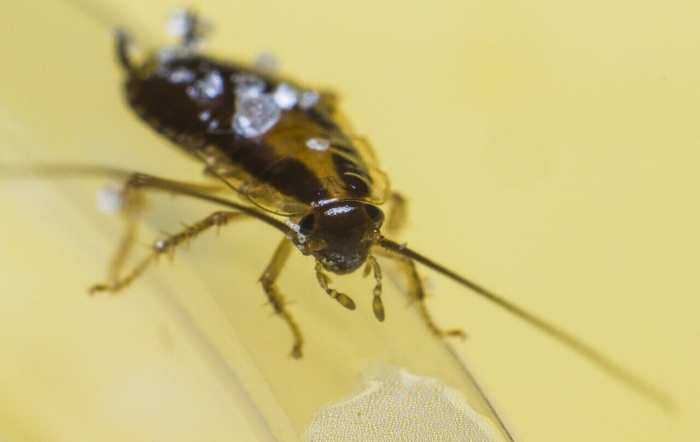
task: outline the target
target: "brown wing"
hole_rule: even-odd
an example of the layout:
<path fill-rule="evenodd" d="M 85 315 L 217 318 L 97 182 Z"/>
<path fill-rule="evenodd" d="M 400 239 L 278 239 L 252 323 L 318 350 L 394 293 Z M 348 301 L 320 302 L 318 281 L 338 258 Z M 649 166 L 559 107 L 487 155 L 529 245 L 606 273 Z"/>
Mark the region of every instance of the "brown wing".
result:
<path fill-rule="evenodd" d="M 285 113 L 278 123 L 258 141 L 240 140 L 235 143 L 210 145 L 204 149 L 208 167 L 256 205 L 268 211 L 282 215 L 292 215 L 306 212 L 311 207 L 341 199 L 361 200 L 378 206 L 385 201 L 389 190 L 387 176 L 376 166 L 376 158 L 366 140 L 351 135 L 350 129 L 344 119 L 338 115 L 331 97 L 326 96 L 311 110 L 296 109 Z"/>
<path fill-rule="evenodd" d="M 354 136 L 348 124 L 336 109 L 336 99 L 330 94 L 323 94 L 315 106 L 297 106 L 281 113 L 279 121 L 260 137 L 246 137 L 234 130 L 233 121 L 240 101 L 238 96 L 241 85 L 252 79 L 253 87 L 262 87 L 266 93 L 274 91 L 284 82 L 301 92 L 307 88 L 292 81 L 261 73 L 244 66 L 218 61 L 202 55 L 186 53 L 176 57 L 165 57 L 155 54 L 140 68 L 130 70 L 126 83 L 127 98 L 132 109 L 148 124 L 189 153 L 206 161 L 209 172 L 225 178 L 232 187 L 265 210 L 284 215 L 298 214 L 329 201 L 344 199 L 362 200 L 374 204 L 384 203 L 388 189 L 387 178 L 377 167 L 374 155 L 366 142 Z"/>

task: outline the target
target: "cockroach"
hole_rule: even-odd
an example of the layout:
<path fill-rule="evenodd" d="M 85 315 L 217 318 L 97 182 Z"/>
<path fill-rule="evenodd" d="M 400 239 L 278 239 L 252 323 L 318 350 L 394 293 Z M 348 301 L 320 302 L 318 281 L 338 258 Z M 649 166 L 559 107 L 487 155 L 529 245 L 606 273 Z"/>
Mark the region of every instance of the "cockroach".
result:
<path fill-rule="evenodd" d="M 426 326 L 436 337 L 465 336 L 461 330 L 443 329 L 431 318 L 417 264 L 425 266 L 460 284 L 579 354 L 609 375 L 647 397 L 665 405 L 668 401 L 663 393 L 577 337 L 414 250 L 383 235 L 396 235 L 405 221 L 406 199 L 392 189 L 368 141 L 356 135 L 342 114 L 337 96 L 283 77 L 262 66 L 223 61 L 205 55 L 201 47 L 208 27 L 193 11 L 182 11 L 169 24 L 179 40 L 176 45 L 156 49 L 137 60 L 128 34 L 120 30 L 115 33 L 116 58 L 124 74 L 124 91 L 129 108 L 144 122 L 202 165 L 211 185 L 194 184 L 102 167 L 49 167 L 45 172 L 68 171 L 121 178 L 124 184 L 119 192 L 119 209 L 125 216 L 129 227 L 111 264 L 108 281 L 91 286 L 90 293 L 123 291 L 141 275 L 162 255 L 172 253 L 178 246 L 212 228 L 224 226 L 246 218 L 258 220 L 280 232 L 283 237 L 260 279 L 264 294 L 278 316 L 286 323 L 293 337 L 291 356 L 302 358 L 304 341 L 301 328 L 290 312 L 276 282 L 293 249 L 315 258 L 315 274 L 322 291 L 345 308 L 353 311 L 357 306 L 350 296 L 331 287 L 328 274 L 348 274 L 361 269 L 374 277 L 372 310 L 377 320 L 384 321 L 387 316 L 382 300 L 382 272 L 376 256 L 395 260 L 409 280 L 407 291 L 416 302 Z M 135 228 L 144 208 L 144 195 L 149 189 L 187 196 L 226 207 L 177 232 L 154 242 L 148 255 L 130 271 L 122 271 L 133 244 Z M 220 196 L 225 191 L 240 198 L 234 201 Z"/>

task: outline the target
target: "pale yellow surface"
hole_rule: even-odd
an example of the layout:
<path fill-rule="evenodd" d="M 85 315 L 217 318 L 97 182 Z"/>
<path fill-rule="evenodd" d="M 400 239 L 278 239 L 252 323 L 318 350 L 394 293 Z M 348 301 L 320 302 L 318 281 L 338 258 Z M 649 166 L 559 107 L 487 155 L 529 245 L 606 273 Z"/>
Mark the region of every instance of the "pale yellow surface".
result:
<path fill-rule="evenodd" d="M 678 409 L 672 417 L 609 379 L 575 355 L 435 274 L 426 272 L 433 296 L 431 303 L 441 323 L 465 327 L 471 339 L 453 346 L 479 376 L 520 441 L 698 441 L 700 351 L 699 209 L 697 204 L 700 115 L 700 6 L 690 2 L 563 2 L 539 0 L 526 3 L 446 1 L 427 2 L 203 1 L 200 10 L 218 24 L 211 50 L 249 61 L 260 49 L 280 55 L 284 70 L 300 79 L 338 89 L 355 126 L 370 137 L 392 181 L 411 201 L 411 224 L 401 239 L 573 331 L 673 395 Z M 284 325 L 269 315 L 256 280 L 275 244 L 276 234 L 252 223 L 207 236 L 159 267 L 121 297 L 87 298 L 84 288 L 102 277 L 121 228 L 118 220 L 94 210 L 94 193 L 103 181 L 1 181 L 2 234 L 0 238 L 0 438 L 4 441 L 151 440 L 295 440 L 314 408 L 347 394 L 357 373 L 374 362 L 392 362 L 441 379 L 465 392 L 469 384 L 440 344 L 429 338 L 397 289 L 387 288 L 388 322 L 378 325 L 370 313 L 370 283 L 356 277 L 338 278 L 338 284 L 353 293 L 360 307 L 354 314 L 342 311 L 315 286 L 311 260 L 295 257 L 280 282 L 308 336 L 307 358 L 299 364 L 284 357 L 291 341 Z M 122 104 L 108 31 L 62 2 L 9 2 L 0 17 L 0 103 L 1 163 L 20 164 L 38 160 L 110 164 L 177 177 L 198 179 L 198 169 L 137 122 Z M 105 17 L 158 37 L 170 2 L 104 1 Z M 147 221 L 143 240 L 207 214 L 209 207 L 159 196 Z"/>

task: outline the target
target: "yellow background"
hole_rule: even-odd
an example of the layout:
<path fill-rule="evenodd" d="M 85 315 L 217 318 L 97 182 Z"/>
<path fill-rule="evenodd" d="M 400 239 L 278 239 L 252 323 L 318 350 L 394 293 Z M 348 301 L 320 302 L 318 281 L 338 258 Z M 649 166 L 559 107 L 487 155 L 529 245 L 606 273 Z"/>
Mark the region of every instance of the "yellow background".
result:
<path fill-rule="evenodd" d="M 617 441 L 698 440 L 699 390 L 696 374 L 700 371 L 697 268 L 700 256 L 698 189 L 700 85 L 700 7 L 690 2 L 584 2 L 580 4 L 540 0 L 526 3 L 451 1 L 428 2 L 210 1 L 199 9 L 218 26 L 210 44 L 212 51 L 248 61 L 261 49 L 280 56 L 284 72 L 302 80 L 336 89 L 358 131 L 369 136 L 395 186 L 411 199 L 411 222 L 402 240 L 569 329 L 672 394 L 678 409 L 672 417 L 605 376 L 575 355 L 435 274 L 426 272 L 434 298 L 430 301 L 441 323 L 464 326 L 471 339 L 453 346 L 477 374 L 520 441 Z M 295 257 L 281 282 L 306 330 L 323 330 L 330 335 L 309 337 L 308 357 L 301 366 L 283 358 L 290 346 L 287 331 L 265 308 L 256 280 L 275 244 L 275 235 L 261 226 L 240 226 L 202 239 L 138 283 L 124 297 L 87 299 L 83 289 L 102 277 L 121 228 L 117 219 L 95 212 L 93 194 L 100 181 L 3 180 L 0 187 L 3 233 L 0 237 L 0 436 L 8 440 L 232 440 L 272 440 L 273 435 L 291 440 L 309 416 L 288 408 L 294 393 L 334 388 L 327 401 L 349 392 L 351 376 L 391 347 L 389 360 L 434 372 L 444 358 L 446 382 L 456 384 L 458 375 L 439 343 L 428 338 L 396 289 L 387 289 L 388 323 L 377 325 L 369 310 L 369 283 L 356 277 L 338 279 L 358 299 L 359 309 L 350 316 L 328 301 L 316 286 L 310 260 Z M 5 164 L 51 161 L 109 164 L 195 180 L 199 170 L 138 123 L 122 105 L 109 32 L 63 1 L 6 4 L 0 22 L 3 65 L 0 75 L 0 161 Z M 160 1 L 143 6 L 117 0 L 96 4 L 104 18 L 157 38 L 171 4 Z M 207 214 L 207 207 L 159 196 L 143 240 Z M 297 379 L 307 373 L 306 383 L 285 386 L 285 379 Z M 240 384 L 258 386 L 251 400 Z M 263 416 L 280 418 L 270 431 Z"/>

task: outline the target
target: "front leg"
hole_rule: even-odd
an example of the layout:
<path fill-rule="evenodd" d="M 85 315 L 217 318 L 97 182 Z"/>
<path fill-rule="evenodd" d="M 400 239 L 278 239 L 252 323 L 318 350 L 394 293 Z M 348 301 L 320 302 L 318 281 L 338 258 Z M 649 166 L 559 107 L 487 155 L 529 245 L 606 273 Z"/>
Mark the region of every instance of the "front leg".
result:
<path fill-rule="evenodd" d="M 298 359 L 302 357 L 303 338 L 296 322 L 286 308 L 284 296 L 279 291 L 276 285 L 276 281 L 281 271 L 288 259 L 291 249 L 291 243 L 288 239 L 284 238 L 279 245 L 274 253 L 272 258 L 260 278 L 263 289 L 276 314 L 280 316 L 288 325 L 292 333 L 294 341 L 291 353 L 292 357 Z"/>
<path fill-rule="evenodd" d="M 148 189 L 143 187 L 143 183 L 145 175 L 132 172 L 124 182 L 118 196 L 121 205 L 120 211 L 125 221 L 125 229 L 118 247 L 111 260 L 107 280 L 113 283 L 121 278 L 124 265 L 132 251 L 137 238 L 139 224 L 146 208 L 146 193 Z M 225 188 L 220 185 L 212 185 L 170 181 L 161 179 L 164 182 L 171 183 L 181 188 L 210 193 L 216 193 Z M 215 216 L 212 221 L 217 221 Z"/>
<path fill-rule="evenodd" d="M 385 226 L 386 232 L 392 236 L 396 236 L 402 230 L 406 223 L 408 213 L 407 208 L 408 204 L 406 198 L 400 193 L 396 192 L 392 192 L 388 202 L 389 206 L 389 209 Z"/>
<path fill-rule="evenodd" d="M 426 295 L 421 277 L 419 275 L 414 261 L 394 253 L 379 249 L 373 251 L 378 255 L 394 260 L 400 267 L 406 278 L 408 286 L 408 294 L 412 301 L 416 301 L 419 309 L 420 314 L 425 324 L 432 334 L 439 337 L 457 337 L 463 339 L 467 338 L 465 334 L 461 329 L 443 329 L 436 324 L 428 308 L 426 301 Z"/>
<path fill-rule="evenodd" d="M 89 291 L 91 295 L 100 292 L 118 293 L 128 287 L 131 283 L 137 279 L 156 261 L 158 257 L 164 254 L 172 254 L 178 247 L 214 227 L 218 228 L 226 225 L 234 221 L 247 218 L 244 214 L 238 212 L 222 211 L 218 211 L 211 214 L 202 220 L 192 225 L 187 227 L 178 233 L 166 237 L 166 238 L 155 241 L 151 248 L 151 252 L 137 265 L 129 272 L 124 275 L 105 283 L 93 285 Z"/>
<path fill-rule="evenodd" d="M 124 266 L 132 252 L 137 239 L 139 224 L 146 207 L 146 200 L 143 192 L 138 189 L 133 188 L 130 184 L 132 180 L 127 180 L 123 186 L 117 197 L 120 205 L 119 209 L 124 221 L 124 230 L 118 246 L 111 259 L 108 272 L 108 282 L 113 283 L 119 280 Z"/>

